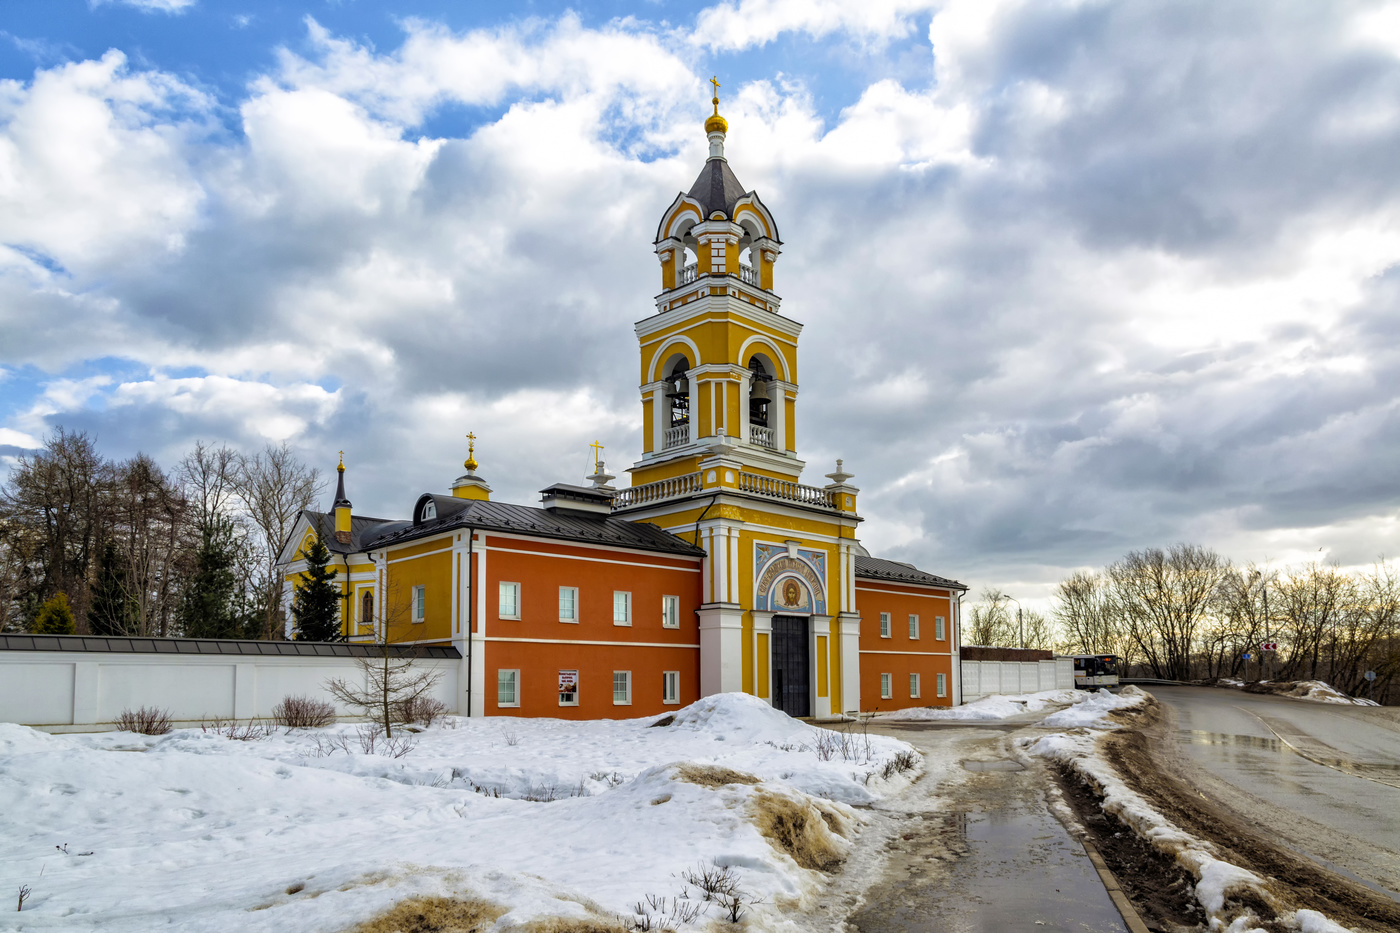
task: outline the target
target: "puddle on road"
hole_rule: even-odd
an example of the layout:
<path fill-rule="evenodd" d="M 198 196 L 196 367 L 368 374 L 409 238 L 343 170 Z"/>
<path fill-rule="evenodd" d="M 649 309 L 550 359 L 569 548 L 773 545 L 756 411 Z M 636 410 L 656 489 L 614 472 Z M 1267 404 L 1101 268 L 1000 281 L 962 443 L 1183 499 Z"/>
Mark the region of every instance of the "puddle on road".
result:
<path fill-rule="evenodd" d="M 1012 772 L 1025 770 L 1024 765 L 1014 760 L 1008 759 L 997 759 L 993 760 L 963 760 L 962 765 L 967 771 L 982 772 Z"/>
<path fill-rule="evenodd" d="M 1291 751 L 1279 739 L 1245 735 L 1227 734 L 1197 730 L 1180 730 L 1180 734 L 1185 744 L 1239 746 L 1262 749 L 1278 752 Z"/>

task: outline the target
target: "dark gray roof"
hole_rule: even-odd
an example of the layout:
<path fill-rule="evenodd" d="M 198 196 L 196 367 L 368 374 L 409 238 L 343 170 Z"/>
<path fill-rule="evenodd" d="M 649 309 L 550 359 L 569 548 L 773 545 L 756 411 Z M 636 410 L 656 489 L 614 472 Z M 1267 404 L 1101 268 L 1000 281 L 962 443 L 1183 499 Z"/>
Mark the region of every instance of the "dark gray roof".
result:
<path fill-rule="evenodd" d="M 401 527 L 409 524 L 408 522 L 362 516 L 351 515 L 351 539 L 349 544 L 342 544 L 335 538 L 335 527 L 334 514 L 317 512 L 306 510 L 304 513 L 330 552 L 341 554 L 357 553 L 366 549 L 362 545 L 363 541 L 370 537 L 390 530 L 390 526 Z"/>
<path fill-rule="evenodd" d="M 738 200 L 751 193 L 745 191 L 730 168 L 727 161 L 722 158 L 709 158 L 705 164 L 700 174 L 686 195 L 700 203 L 704 209 L 703 220 L 709 220 L 712 212 L 722 211 L 726 218 L 732 220 L 734 207 Z"/>
<path fill-rule="evenodd" d="M 28 635 L 0 635 L 0 650 L 170 654 L 293 656 L 332 657 L 380 657 L 384 647 L 375 645 L 316 642 L 213 639 Z M 389 650 L 394 657 L 410 657 L 460 659 L 461 655 L 455 647 L 390 645 Z"/>
<path fill-rule="evenodd" d="M 556 511 L 487 500 L 469 500 L 446 495 L 428 494 L 436 505 L 437 518 L 414 524 L 402 524 L 365 539 L 364 548 L 378 548 L 440 533 L 451 529 L 468 527 L 688 556 L 704 556 L 705 551 L 650 523 L 637 523 L 599 514 L 591 514 L 567 510 Z"/>
<path fill-rule="evenodd" d="M 855 559 L 855 572 L 858 577 L 924 585 L 944 587 L 966 591 L 968 587 L 955 581 L 919 570 L 910 564 L 877 558 L 857 555 Z"/>

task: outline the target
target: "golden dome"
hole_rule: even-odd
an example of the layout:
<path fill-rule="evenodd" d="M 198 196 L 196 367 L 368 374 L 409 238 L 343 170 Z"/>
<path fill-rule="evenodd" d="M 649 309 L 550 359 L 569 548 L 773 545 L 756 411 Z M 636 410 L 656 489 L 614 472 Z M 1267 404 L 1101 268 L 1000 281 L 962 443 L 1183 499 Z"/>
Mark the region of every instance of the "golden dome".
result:
<path fill-rule="evenodd" d="M 716 112 L 705 121 L 705 130 L 707 134 L 714 132 L 727 133 L 727 121 Z"/>

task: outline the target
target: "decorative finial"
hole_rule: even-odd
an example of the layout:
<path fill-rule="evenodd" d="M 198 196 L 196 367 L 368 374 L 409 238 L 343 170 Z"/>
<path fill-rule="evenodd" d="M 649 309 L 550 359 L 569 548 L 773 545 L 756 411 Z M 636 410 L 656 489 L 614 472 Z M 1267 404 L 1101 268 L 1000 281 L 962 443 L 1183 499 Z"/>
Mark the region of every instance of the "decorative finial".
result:
<path fill-rule="evenodd" d="M 715 76 L 709 81 L 713 86 L 713 94 L 714 114 L 705 121 L 705 128 L 707 135 L 716 133 L 721 134 L 721 138 L 717 140 L 711 137 L 711 157 L 723 157 L 722 136 L 727 133 L 727 121 L 718 112 L 718 89 L 721 85 Z"/>
<path fill-rule="evenodd" d="M 343 454 L 343 450 L 339 451 L 340 461 L 337 468 L 338 472 L 343 473 L 345 469 L 344 465 Z"/>
<path fill-rule="evenodd" d="M 464 466 L 470 473 L 475 471 L 479 465 L 474 457 L 474 442 L 476 438 L 475 433 L 469 432 L 465 435 L 469 441 L 469 453 L 468 457 L 464 462 Z"/>
<path fill-rule="evenodd" d="M 601 453 L 605 446 L 599 441 L 596 440 L 588 446 L 594 450 L 594 466 L 596 471 L 602 464 Z"/>

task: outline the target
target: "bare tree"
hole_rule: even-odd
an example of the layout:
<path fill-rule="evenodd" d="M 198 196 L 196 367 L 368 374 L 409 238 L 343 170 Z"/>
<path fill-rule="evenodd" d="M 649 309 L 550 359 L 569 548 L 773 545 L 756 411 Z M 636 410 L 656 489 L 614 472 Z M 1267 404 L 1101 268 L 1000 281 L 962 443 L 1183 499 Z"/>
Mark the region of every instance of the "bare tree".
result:
<path fill-rule="evenodd" d="M 1232 570 L 1224 575 L 1217 591 L 1214 616 L 1205 625 L 1202 636 L 1201 653 L 1207 678 L 1237 676 L 1248 679 L 1252 661 L 1257 679 L 1262 679 L 1261 646 L 1271 633 L 1268 617 L 1267 587 L 1276 585 L 1277 575 L 1252 564 L 1240 570 Z M 1249 662 L 1244 657 L 1246 653 L 1252 655 Z"/>
<path fill-rule="evenodd" d="M 1016 625 L 1009 609 L 1010 596 L 995 588 L 983 589 L 978 603 L 974 604 L 969 615 L 969 624 L 964 627 L 969 644 L 987 646 L 1010 643 L 1016 636 Z"/>
<path fill-rule="evenodd" d="M 216 519 L 232 514 L 236 492 L 236 480 L 239 474 L 240 458 L 238 452 L 226 445 L 210 446 L 197 440 L 194 449 L 183 458 L 177 466 L 176 476 L 190 507 L 190 522 L 199 533 L 212 526 Z"/>
<path fill-rule="evenodd" d="M 271 639 L 275 630 L 274 624 L 282 608 L 278 595 L 282 586 L 276 568 L 277 557 L 299 512 L 311 506 L 323 488 L 317 469 L 302 464 L 285 443 L 276 447 L 269 445 L 261 452 L 251 457 L 240 456 L 233 484 L 249 519 L 259 532 L 259 548 L 261 559 L 256 584 L 262 591 L 261 596 L 264 603 L 264 638 Z"/>
<path fill-rule="evenodd" d="M 1057 628 L 1052 618 L 1041 612 L 1033 609 L 1024 609 L 1018 622 L 1018 636 L 1021 646 L 1028 649 L 1047 650 L 1053 651 L 1057 642 Z"/>
<path fill-rule="evenodd" d="M 34 606 L 60 592 L 68 595 L 80 634 L 87 631 L 87 613 L 92 573 L 109 517 L 107 508 L 113 475 L 112 465 L 99 455 L 90 437 L 84 432 L 67 432 L 61 427 L 46 439 L 44 449 L 33 455 L 21 455 L 7 483 L 0 491 L 0 520 L 4 521 L 13 555 L 24 563 L 18 568 L 22 598 Z"/>
<path fill-rule="evenodd" d="M 1126 638 L 1115 613 L 1106 576 L 1088 571 L 1077 571 L 1057 585 L 1053 615 L 1059 624 L 1062 637 L 1061 648 L 1068 654 L 1087 654 L 1110 653 L 1121 657 L 1125 668 L 1133 660 L 1133 649 L 1130 641 Z"/>
<path fill-rule="evenodd" d="M 363 676 L 359 683 L 352 683 L 342 678 L 326 680 L 326 688 L 335 698 L 378 724 L 391 738 L 393 725 L 410 719 L 412 711 L 420 707 L 440 679 L 441 671 L 423 669 L 415 664 L 417 646 L 392 644 L 395 636 L 410 630 L 410 603 L 396 584 L 391 584 L 376 613 L 381 640 L 370 657 L 356 659 Z"/>
<path fill-rule="evenodd" d="M 1196 545 L 1176 544 L 1165 550 L 1155 548 L 1131 552 L 1107 569 L 1115 612 L 1130 639 L 1144 657 L 1154 676 L 1187 681 L 1191 676 L 1191 660 L 1198 630 L 1212 608 L 1221 582 L 1230 569 L 1229 562 L 1214 551 Z"/>
<path fill-rule="evenodd" d="M 124 588 L 127 601 L 134 611 L 134 635 L 168 635 L 177 598 L 178 563 L 187 549 L 188 539 L 185 534 L 186 502 L 179 490 L 148 455 L 139 454 L 116 468 L 112 492 L 112 534 L 125 560 Z"/>

